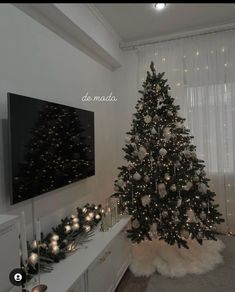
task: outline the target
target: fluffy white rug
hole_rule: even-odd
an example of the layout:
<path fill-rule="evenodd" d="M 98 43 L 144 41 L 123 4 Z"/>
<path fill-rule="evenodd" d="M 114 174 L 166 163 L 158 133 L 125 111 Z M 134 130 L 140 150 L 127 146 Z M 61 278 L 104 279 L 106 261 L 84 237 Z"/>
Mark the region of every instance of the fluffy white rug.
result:
<path fill-rule="evenodd" d="M 139 276 L 149 276 L 157 271 L 162 275 L 169 277 L 182 277 L 187 274 L 203 274 L 213 269 L 218 264 L 223 263 L 223 258 L 220 252 L 225 246 L 221 240 L 214 241 L 210 240 L 204 240 L 202 246 L 195 241 L 197 240 L 188 240 L 189 249 L 180 248 L 176 245 L 168 245 L 165 241 L 156 239 L 152 241 L 145 241 L 139 244 L 133 244 L 133 259 L 130 268 L 134 275 Z"/>

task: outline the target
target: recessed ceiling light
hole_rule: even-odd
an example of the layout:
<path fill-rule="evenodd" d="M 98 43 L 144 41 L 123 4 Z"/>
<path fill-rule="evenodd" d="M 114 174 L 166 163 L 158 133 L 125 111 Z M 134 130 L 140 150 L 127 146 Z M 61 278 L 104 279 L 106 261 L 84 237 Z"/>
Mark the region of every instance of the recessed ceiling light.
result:
<path fill-rule="evenodd" d="M 162 10 L 166 7 L 166 3 L 154 3 L 153 5 L 156 10 Z"/>

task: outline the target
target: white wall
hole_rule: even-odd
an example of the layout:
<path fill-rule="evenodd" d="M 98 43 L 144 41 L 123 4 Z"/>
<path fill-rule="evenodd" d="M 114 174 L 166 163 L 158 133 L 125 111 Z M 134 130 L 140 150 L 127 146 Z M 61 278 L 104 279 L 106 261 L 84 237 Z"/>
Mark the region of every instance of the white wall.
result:
<path fill-rule="evenodd" d="M 13 206 L 9 206 L 9 193 L 7 189 L 8 182 L 7 169 L 8 165 L 7 160 L 5 128 L 7 116 L 7 102 L 6 97 L 7 91 L 69 105 L 94 111 L 95 115 L 96 175 L 85 180 L 35 198 L 35 208 L 36 216 L 41 218 L 42 230 L 46 232 L 64 216 L 70 214 L 76 207 L 88 202 L 102 203 L 106 197 L 113 193 L 113 181 L 116 171 L 118 157 L 117 128 L 116 120 L 121 120 L 118 116 L 118 103 L 107 102 L 101 103 L 96 102 L 90 103 L 81 102 L 81 97 L 88 91 L 91 96 L 98 95 L 107 95 L 113 90 L 113 77 L 110 71 L 70 45 L 53 33 L 10 4 L 1 4 L 0 15 L 0 134 L 0 213 L 19 214 L 23 209 L 26 213 L 26 218 L 28 226 L 28 232 L 32 238 L 31 226 L 32 218 L 32 199 Z"/>
<path fill-rule="evenodd" d="M 137 55 L 135 51 L 128 51 L 123 53 L 122 60 L 122 67 L 121 67 L 113 73 L 114 83 L 114 90 L 115 94 L 119 97 L 119 101 L 117 104 L 117 109 L 120 114 L 118 121 L 118 127 L 117 131 L 119 137 L 117 142 L 119 147 L 117 147 L 119 162 L 119 166 L 127 163 L 123 158 L 125 152 L 121 149 L 125 146 L 124 139 L 127 133 L 131 128 L 132 115 L 136 112 L 135 106 L 140 96 L 138 92 L 141 88 L 138 88 L 137 84 L 138 76 L 138 60 Z"/>

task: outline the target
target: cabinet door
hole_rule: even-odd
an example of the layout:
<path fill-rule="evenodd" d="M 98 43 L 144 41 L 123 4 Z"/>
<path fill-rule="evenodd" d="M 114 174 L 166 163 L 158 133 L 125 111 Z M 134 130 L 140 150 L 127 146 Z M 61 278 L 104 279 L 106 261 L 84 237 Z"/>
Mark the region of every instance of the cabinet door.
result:
<path fill-rule="evenodd" d="M 127 238 L 125 233 L 121 232 L 115 239 L 112 243 L 112 264 L 115 276 L 115 284 L 117 285 L 130 263 L 131 256 L 132 256 L 130 240 Z"/>
<path fill-rule="evenodd" d="M 67 291 L 69 292 L 86 292 L 85 287 L 85 279 L 84 275 L 82 276 L 81 276 L 77 282 Z"/>
<path fill-rule="evenodd" d="M 88 292 L 109 292 L 113 291 L 114 286 L 115 282 L 114 274 L 112 266 L 112 253 L 111 248 L 106 248 L 104 252 L 95 260 L 88 270 Z"/>

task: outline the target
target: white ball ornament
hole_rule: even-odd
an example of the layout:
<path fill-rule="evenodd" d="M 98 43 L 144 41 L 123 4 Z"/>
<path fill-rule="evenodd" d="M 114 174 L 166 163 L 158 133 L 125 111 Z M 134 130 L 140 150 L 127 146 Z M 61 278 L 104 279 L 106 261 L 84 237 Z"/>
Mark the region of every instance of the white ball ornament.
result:
<path fill-rule="evenodd" d="M 150 115 L 146 115 L 144 118 L 144 122 L 147 124 L 151 123 L 152 119 Z"/>
<path fill-rule="evenodd" d="M 159 151 L 159 154 L 163 157 L 167 154 L 167 150 L 165 148 L 161 148 Z"/>
<path fill-rule="evenodd" d="M 151 134 L 156 135 L 157 133 L 156 129 L 153 127 L 151 130 Z"/>
<path fill-rule="evenodd" d="M 141 200 L 142 204 L 144 207 L 150 204 L 151 200 L 149 196 L 147 195 L 146 195 L 142 197 Z"/>
<path fill-rule="evenodd" d="M 206 194 L 207 192 L 207 187 L 204 183 L 200 183 L 198 186 L 198 191 L 203 194 Z"/>
<path fill-rule="evenodd" d="M 138 158 L 142 161 L 145 157 L 147 155 L 147 151 L 145 147 L 141 146 L 139 149 L 138 154 Z"/>
<path fill-rule="evenodd" d="M 130 144 L 131 140 L 131 137 L 130 136 L 126 136 L 124 140 L 126 142 L 124 143 Z"/>
<path fill-rule="evenodd" d="M 159 183 L 157 186 L 159 194 L 160 197 L 163 198 L 167 195 L 166 187 L 164 183 Z"/>
<path fill-rule="evenodd" d="M 199 180 L 199 178 L 196 174 L 193 178 L 194 183 L 195 182 L 198 182 Z"/>
<path fill-rule="evenodd" d="M 168 140 L 171 138 L 171 132 L 169 127 L 165 127 L 163 131 L 163 135 L 167 141 Z"/>
<path fill-rule="evenodd" d="M 137 172 L 136 173 L 135 172 L 133 176 L 134 180 L 139 181 L 141 179 L 141 175 Z"/>
<path fill-rule="evenodd" d="M 123 179 L 119 179 L 116 184 L 120 187 L 123 187 L 124 183 Z"/>

